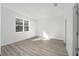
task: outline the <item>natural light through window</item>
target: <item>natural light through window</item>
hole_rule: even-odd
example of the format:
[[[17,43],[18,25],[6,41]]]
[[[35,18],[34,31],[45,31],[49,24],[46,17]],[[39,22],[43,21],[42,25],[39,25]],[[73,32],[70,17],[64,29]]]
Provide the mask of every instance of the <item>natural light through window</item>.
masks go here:
[[[31,41],[33,41],[44,40],[49,40],[49,38],[46,32],[43,32],[41,37],[38,38]]]
[[[49,40],[49,38],[46,32],[43,32],[43,40]]]

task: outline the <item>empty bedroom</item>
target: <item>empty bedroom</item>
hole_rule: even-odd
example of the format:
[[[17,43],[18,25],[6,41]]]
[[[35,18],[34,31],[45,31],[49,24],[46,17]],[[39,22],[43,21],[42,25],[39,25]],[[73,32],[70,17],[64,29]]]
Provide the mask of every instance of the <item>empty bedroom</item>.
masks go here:
[[[73,47],[72,43],[73,43],[72,39],[73,35],[72,36],[73,30],[73,24],[72,26],[73,22],[73,8],[74,4],[72,3],[1,3],[0,5],[1,5],[0,9],[1,15],[1,55],[4,56],[66,56],[73,55]]]

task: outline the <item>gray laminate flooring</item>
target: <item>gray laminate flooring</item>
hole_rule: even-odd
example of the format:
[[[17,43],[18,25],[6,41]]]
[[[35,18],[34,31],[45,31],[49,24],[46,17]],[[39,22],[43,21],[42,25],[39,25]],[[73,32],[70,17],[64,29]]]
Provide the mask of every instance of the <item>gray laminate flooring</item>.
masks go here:
[[[1,55],[4,56],[67,56],[68,55],[63,41],[61,40],[53,39],[47,40],[43,40],[43,38],[37,37],[39,38],[34,38],[28,39],[21,41],[11,44],[4,46],[1,47]]]

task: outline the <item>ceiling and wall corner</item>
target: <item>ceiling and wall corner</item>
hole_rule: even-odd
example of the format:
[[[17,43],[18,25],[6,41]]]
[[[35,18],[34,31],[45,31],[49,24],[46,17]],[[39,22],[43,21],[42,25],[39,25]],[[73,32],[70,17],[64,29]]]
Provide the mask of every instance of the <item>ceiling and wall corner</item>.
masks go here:
[[[53,14],[58,16],[63,14],[63,13],[62,5],[64,4],[59,4],[56,6],[55,7],[53,3],[34,3],[36,4],[32,3],[20,3],[22,4],[18,3],[19,4],[15,3],[11,3],[13,4],[9,3],[9,4],[7,3],[5,4],[3,4],[3,6],[9,8],[18,12],[27,16],[28,17],[33,18],[39,20],[37,19],[43,18],[48,16],[52,17]]]

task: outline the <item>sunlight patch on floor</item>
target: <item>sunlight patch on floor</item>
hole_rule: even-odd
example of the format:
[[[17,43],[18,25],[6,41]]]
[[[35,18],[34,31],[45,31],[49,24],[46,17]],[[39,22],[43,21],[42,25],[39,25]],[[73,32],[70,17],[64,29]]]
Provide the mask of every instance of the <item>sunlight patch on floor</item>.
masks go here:
[[[50,40],[46,32],[43,32],[42,37],[32,40],[33,41],[44,40]]]

